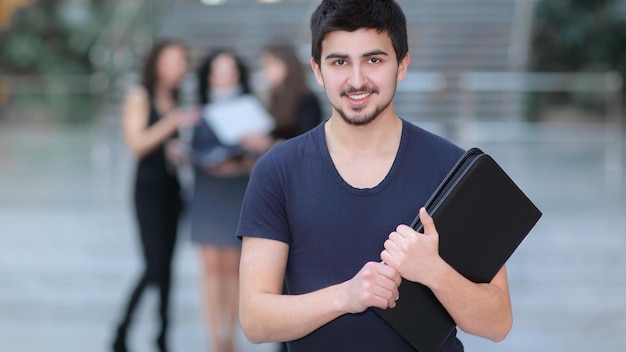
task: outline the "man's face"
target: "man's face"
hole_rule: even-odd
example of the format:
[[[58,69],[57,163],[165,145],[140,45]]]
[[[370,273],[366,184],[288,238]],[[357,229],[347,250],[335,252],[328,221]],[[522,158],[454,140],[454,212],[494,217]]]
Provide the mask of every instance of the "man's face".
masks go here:
[[[326,35],[322,43],[322,51],[319,67],[313,59],[311,63],[318,83],[325,88],[326,94],[333,109],[333,115],[338,114],[346,122],[353,125],[366,125],[381,114],[393,113],[392,101],[395,94],[397,83],[404,79],[409,61],[409,54],[399,64],[391,41],[387,33],[380,33],[372,29],[360,29],[354,32],[334,31]]]

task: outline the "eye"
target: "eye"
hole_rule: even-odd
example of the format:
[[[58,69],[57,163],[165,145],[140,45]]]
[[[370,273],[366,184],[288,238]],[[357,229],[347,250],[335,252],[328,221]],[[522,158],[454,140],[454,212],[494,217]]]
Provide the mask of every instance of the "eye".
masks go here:
[[[337,66],[342,66],[346,64],[345,60],[341,59],[335,60],[333,64]]]
[[[376,64],[382,62],[382,60],[378,58],[374,57],[373,57],[368,60],[369,64],[370,63]]]

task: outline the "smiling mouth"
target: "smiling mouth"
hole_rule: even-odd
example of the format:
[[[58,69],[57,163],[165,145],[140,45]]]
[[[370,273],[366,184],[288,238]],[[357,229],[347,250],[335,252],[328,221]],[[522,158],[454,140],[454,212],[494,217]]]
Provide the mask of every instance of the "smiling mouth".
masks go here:
[[[362,87],[358,88],[350,87],[343,91],[341,95],[348,98],[351,101],[356,104],[360,104],[367,100],[370,96],[378,92],[378,90],[372,87]]]
[[[373,93],[363,93],[359,94],[347,94],[347,97],[351,99],[352,100],[362,100],[370,96]]]

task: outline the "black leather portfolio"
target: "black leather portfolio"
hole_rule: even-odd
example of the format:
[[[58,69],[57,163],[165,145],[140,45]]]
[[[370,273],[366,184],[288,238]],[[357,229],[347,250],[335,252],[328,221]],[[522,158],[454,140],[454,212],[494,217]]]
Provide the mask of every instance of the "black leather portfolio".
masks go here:
[[[476,147],[466,152],[446,177],[425,205],[426,209],[433,218],[440,237],[439,251],[442,258],[462,275],[476,283],[488,283],[495,276],[542,215],[538,209],[491,157]],[[400,298],[395,309],[374,309],[378,314],[412,345],[418,352],[435,352],[456,327],[454,321],[428,287],[404,279],[400,287]],[[411,226],[419,232],[424,232],[418,215]]]

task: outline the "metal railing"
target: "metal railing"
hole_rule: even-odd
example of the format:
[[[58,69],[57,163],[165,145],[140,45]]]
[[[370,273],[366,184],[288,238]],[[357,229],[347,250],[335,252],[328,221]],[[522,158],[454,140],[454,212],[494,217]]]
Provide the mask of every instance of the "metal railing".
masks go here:
[[[622,105],[623,78],[618,72],[594,73],[541,73],[519,72],[466,72],[461,75],[460,83],[461,93],[461,113],[458,120],[458,128],[460,139],[467,144],[476,139],[476,123],[478,122],[476,102],[477,95],[483,93],[531,93],[570,92],[579,93],[602,94],[604,98],[604,149],[606,182],[610,189],[621,189],[621,182],[624,170],[623,152],[624,146],[623,138],[624,128]]]
[[[53,75],[0,75],[0,118],[11,118],[31,120],[45,120],[52,118],[68,119],[77,121],[91,118],[97,111],[101,101],[99,98],[103,96],[107,88],[106,77],[96,74],[55,74]]]
[[[133,2],[121,3],[115,9],[110,19],[101,33],[95,41],[89,52],[89,57],[98,74],[106,78],[109,86],[113,86],[119,77],[132,72],[136,67],[137,60],[153,42],[156,36],[156,23],[158,15],[169,5],[170,0],[141,0]]]

